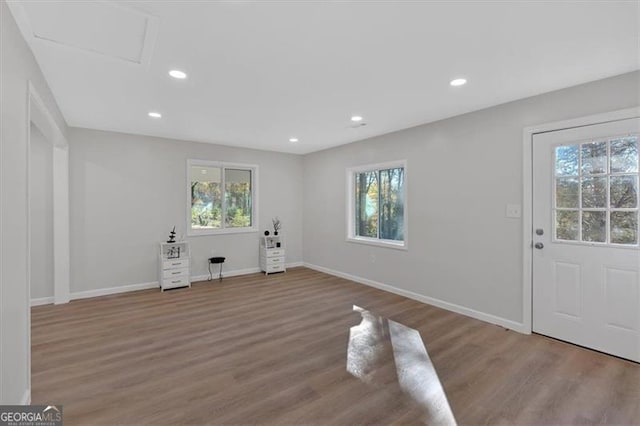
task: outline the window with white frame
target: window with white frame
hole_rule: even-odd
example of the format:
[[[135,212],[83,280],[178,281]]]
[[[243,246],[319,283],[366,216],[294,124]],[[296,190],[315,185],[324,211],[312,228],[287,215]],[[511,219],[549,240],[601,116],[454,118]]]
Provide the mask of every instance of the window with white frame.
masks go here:
[[[395,162],[351,168],[347,170],[348,200],[348,233],[347,237],[350,241],[401,248],[406,248],[406,161]]]
[[[253,165],[238,164],[193,160],[189,160],[187,165],[188,201],[188,235],[200,235],[237,232],[253,232],[257,230],[256,216],[257,210],[256,184],[257,176],[257,166]]]

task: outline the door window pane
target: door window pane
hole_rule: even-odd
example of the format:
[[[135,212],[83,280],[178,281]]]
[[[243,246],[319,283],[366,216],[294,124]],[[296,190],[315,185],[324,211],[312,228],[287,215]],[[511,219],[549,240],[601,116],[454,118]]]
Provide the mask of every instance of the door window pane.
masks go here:
[[[610,221],[611,223],[611,228],[610,232],[611,236],[611,242],[615,244],[630,244],[634,245],[638,243],[638,212],[625,212],[615,211],[611,213]]]
[[[556,212],[556,238],[562,240],[579,241],[579,211],[563,211],[561,210]]]
[[[579,154],[578,145],[573,145],[569,146],[560,146],[555,148],[555,174],[558,176],[574,176],[578,175],[579,165]]]
[[[221,168],[216,167],[192,166],[191,169],[191,227],[194,229],[221,228],[222,207],[221,188]]]
[[[584,211],[582,214],[582,240],[589,242],[606,242],[606,211]]]
[[[356,198],[355,203],[356,236],[360,236],[378,238],[378,186],[377,171],[369,171],[356,174],[355,191]]]
[[[587,177],[582,180],[582,208],[606,208],[607,198],[607,177]]]
[[[611,141],[610,151],[611,155],[611,173],[637,173],[639,169],[638,166],[639,161],[638,152],[638,136],[634,136]]]
[[[225,194],[226,212],[225,223],[226,227],[252,227],[252,201],[251,196],[252,192],[251,185],[251,170],[241,169],[225,169]]]
[[[612,176],[610,179],[610,204],[611,208],[633,208],[637,207],[638,199],[637,201],[638,180],[637,176]]]
[[[580,191],[578,178],[558,178],[556,181],[556,207],[561,208],[579,208],[579,195]]]
[[[638,192],[640,185],[640,161],[638,149],[638,134],[592,142],[555,147],[554,154],[555,213],[554,234],[556,240],[592,242],[615,244],[639,245],[637,228],[640,203]]]
[[[598,142],[586,143],[581,145],[582,169],[582,174],[602,174],[607,172],[607,141]]]

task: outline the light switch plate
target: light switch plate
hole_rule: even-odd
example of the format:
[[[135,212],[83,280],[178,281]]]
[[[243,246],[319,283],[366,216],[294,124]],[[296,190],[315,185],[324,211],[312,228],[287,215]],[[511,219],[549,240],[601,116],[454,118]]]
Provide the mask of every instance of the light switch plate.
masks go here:
[[[511,218],[520,218],[521,216],[521,205],[517,204],[508,204],[506,207],[506,217]]]

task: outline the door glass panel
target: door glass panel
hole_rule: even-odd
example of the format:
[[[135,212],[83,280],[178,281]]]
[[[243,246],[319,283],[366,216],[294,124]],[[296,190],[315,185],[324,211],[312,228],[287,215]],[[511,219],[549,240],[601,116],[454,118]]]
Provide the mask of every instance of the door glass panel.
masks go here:
[[[607,172],[607,141],[598,142],[586,143],[581,145],[582,169],[582,174],[602,174]]]
[[[638,180],[637,176],[612,176],[610,179],[610,208],[636,208],[638,204],[637,196],[638,184]]]
[[[639,162],[638,153],[638,137],[636,136],[611,141],[611,145],[610,149],[611,155],[611,173],[637,173],[639,169],[638,162]]]
[[[579,154],[578,145],[573,145],[569,146],[560,146],[555,148],[555,174],[558,176],[574,176],[578,175],[579,167]]]
[[[578,178],[558,178],[556,181],[556,207],[561,208],[579,208],[579,195],[580,191]]]
[[[615,244],[629,244],[634,245],[638,243],[638,212],[616,211],[611,212],[610,223],[611,221],[611,228],[610,232],[611,236],[611,242]]]
[[[582,179],[582,208],[606,208],[607,196],[607,181],[606,177],[588,177]]]
[[[582,214],[582,240],[588,242],[606,242],[606,211],[584,211]]]
[[[556,239],[562,240],[579,241],[579,211],[563,211],[561,210],[556,212]]]
[[[638,227],[640,204],[638,192],[640,188],[640,175],[639,138],[636,134],[580,144],[576,143],[554,147],[554,175],[553,182],[555,186],[554,225],[553,236],[560,241],[575,241],[589,243],[621,244],[640,246],[640,237]]]

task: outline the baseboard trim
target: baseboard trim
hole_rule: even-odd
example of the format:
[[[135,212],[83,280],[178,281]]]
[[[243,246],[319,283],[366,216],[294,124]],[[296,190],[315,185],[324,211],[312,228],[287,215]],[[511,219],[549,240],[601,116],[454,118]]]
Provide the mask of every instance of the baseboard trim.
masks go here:
[[[222,278],[259,273],[261,269],[257,268],[249,268],[229,271],[225,271],[223,268],[222,274]],[[209,281],[209,275],[207,274],[205,275],[191,276],[191,282]],[[218,277],[218,275],[214,269],[213,271],[213,280],[216,280]]]
[[[87,299],[93,297],[107,296],[111,294],[126,293],[132,291],[147,290],[151,288],[159,288],[160,284],[156,281],[146,283],[123,285],[122,286],[102,288],[94,290],[89,290],[73,292],[69,296],[69,300]],[[234,277],[242,275],[256,274],[260,272],[260,268],[247,268],[245,269],[237,269],[233,271],[228,271],[222,270],[222,277]],[[53,297],[41,297],[36,299],[31,299],[31,306],[47,305],[51,304],[55,301]],[[191,276],[191,282],[205,281],[209,281],[209,274],[205,275],[197,275]],[[301,266],[305,266],[303,262],[286,263],[287,268],[296,268]],[[217,277],[214,270],[213,278],[216,279]]]
[[[372,280],[357,276],[338,271],[328,268],[304,262],[304,267],[362,284],[402,296],[427,304],[431,305],[460,314],[489,323],[498,325],[511,330],[524,334],[531,334],[524,324],[462,306],[431,297],[423,295]]]
[[[89,298],[135,291],[150,289],[155,288],[159,288],[159,282],[152,282],[97,289],[70,293],[70,300]],[[227,271],[223,270],[222,277],[229,277],[252,274],[261,272],[259,267]],[[36,306],[55,303],[53,297],[31,299],[31,306]],[[191,282],[208,281],[209,275],[204,275],[192,276],[190,279]],[[288,268],[304,266],[303,262],[294,262],[285,265]],[[218,277],[214,272],[214,279]]]
[[[70,299],[73,300],[96,297],[115,294],[149,289],[155,288],[159,288],[159,282],[147,282],[149,283],[144,283],[128,285],[106,288],[91,290],[76,292],[72,292],[70,295]]]
[[[54,302],[54,297],[44,297],[40,298],[35,298],[31,299],[31,305],[29,306],[36,306],[49,304],[53,304]]]
[[[238,276],[251,274],[258,273],[262,272],[260,268],[246,268],[248,269],[243,269],[231,271],[224,271],[223,269],[222,276],[223,278],[228,277]],[[191,282],[208,281],[209,279],[209,274],[205,275],[191,276]],[[304,266],[304,262],[294,262],[286,264],[286,268],[292,268]],[[213,280],[217,279],[217,275],[214,270],[213,276]]]
[[[31,403],[31,391],[30,389],[26,389],[24,394],[20,403],[20,405],[30,405]]]

